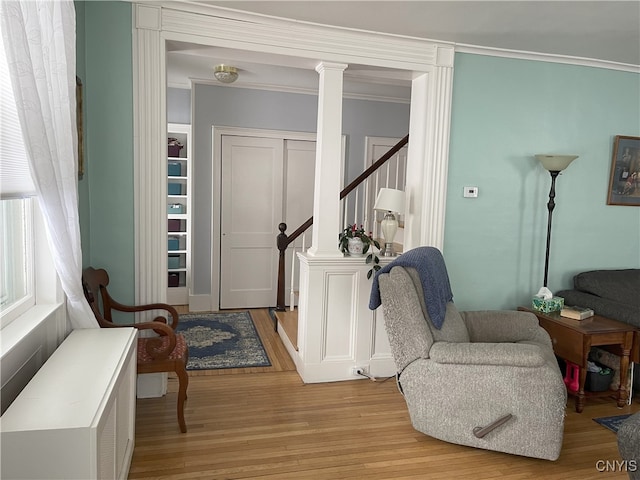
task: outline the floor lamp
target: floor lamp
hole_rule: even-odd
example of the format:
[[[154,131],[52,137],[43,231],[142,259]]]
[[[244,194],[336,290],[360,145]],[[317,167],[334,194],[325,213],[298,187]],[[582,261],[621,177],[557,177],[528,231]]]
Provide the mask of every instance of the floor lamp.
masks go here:
[[[549,257],[551,238],[552,218],[552,214],[555,207],[555,185],[556,179],[560,172],[566,169],[572,161],[579,157],[575,155],[547,155],[539,154],[534,156],[540,161],[542,165],[551,174],[551,186],[549,194],[549,200],[547,204],[548,214],[545,261],[543,286],[540,290],[537,295],[546,298],[551,298],[552,294],[547,287],[548,275]]]

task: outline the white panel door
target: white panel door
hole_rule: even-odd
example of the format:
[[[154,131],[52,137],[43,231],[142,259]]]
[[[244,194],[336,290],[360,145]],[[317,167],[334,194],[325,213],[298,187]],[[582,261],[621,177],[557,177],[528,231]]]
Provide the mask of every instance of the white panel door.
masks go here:
[[[278,251],[276,246],[277,228],[283,217],[283,175],[283,139],[231,136],[222,136],[222,187],[220,308],[248,308],[267,307],[275,304],[276,295]]]

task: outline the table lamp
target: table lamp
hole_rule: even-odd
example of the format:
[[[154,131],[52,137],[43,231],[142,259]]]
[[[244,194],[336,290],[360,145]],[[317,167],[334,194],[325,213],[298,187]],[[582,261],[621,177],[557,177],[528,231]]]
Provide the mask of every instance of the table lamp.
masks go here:
[[[381,223],[381,228],[385,243],[383,251],[381,253],[382,256],[397,256],[393,249],[393,241],[398,228],[398,221],[395,214],[399,215],[404,213],[405,203],[405,192],[399,190],[387,188],[381,188],[377,196],[374,209],[380,211],[385,211],[386,213]]]

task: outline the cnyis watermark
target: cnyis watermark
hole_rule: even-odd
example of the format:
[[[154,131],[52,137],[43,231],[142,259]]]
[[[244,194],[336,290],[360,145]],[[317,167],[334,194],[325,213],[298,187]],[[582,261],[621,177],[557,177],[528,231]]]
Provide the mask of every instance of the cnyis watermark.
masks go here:
[[[598,472],[634,472],[638,471],[638,462],[635,460],[596,460],[595,467]]]

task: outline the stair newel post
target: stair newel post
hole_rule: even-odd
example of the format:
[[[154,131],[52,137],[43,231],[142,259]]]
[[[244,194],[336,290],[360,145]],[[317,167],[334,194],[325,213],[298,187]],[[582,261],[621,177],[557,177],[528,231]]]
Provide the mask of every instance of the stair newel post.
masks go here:
[[[277,226],[281,233],[277,237],[277,247],[279,251],[278,278],[277,283],[277,292],[276,311],[286,311],[285,300],[285,253],[288,246],[289,245],[288,236],[284,233],[287,228],[286,223],[281,223]],[[277,327],[277,321],[276,323],[276,329]]]

